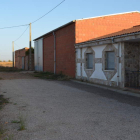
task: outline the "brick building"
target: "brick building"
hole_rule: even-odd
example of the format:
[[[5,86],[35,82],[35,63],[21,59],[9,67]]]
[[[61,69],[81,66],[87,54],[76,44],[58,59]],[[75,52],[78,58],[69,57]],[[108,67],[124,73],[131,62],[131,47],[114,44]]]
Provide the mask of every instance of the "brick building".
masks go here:
[[[89,18],[72,21],[58,28],[39,37],[34,40],[35,42],[35,70],[40,71],[50,71],[55,73],[59,73],[61,72],[66,75],[68,75],[72,77],[75,77],[76,62],[75,51],[75,44],[99,37],[108,34],[119,31],[123,29],[129,28],[133,26],[138,25],[140,24],[140,13],[138,12],[131,12],[129,13],[125,13],[113,15],[109,15],[100,17]]]
[[[30,49],[26,47],[22,49],[20,49],[15,51],[15,67],[19,69],[29,70],[29,57],[30,56],[26,55],[26,52]],[[34,69],[34,56],[32,53],[32,69]]]

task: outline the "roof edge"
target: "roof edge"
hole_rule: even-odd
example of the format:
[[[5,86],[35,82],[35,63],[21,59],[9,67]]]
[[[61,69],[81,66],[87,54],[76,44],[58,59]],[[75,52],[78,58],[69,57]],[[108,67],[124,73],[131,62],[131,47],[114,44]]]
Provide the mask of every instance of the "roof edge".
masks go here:
[[[71,21],[55,29],[39,37],[33,40],[34,41],[35,41],[51,33],[64,27],[75,22],[77,20],[72,20],[74,21]]]
[[[34,39],[33,41],[35,41],[42,38],[47,35],[51,33],[64,27],[77,21],[82,20],[90,19],[94,18],[92,19],[96,18],[105,17],[111,16],[124,14],[135,13],[139,13],[140,15],[140,11],[131,11],[129,12],[119,13],[106,15],[100,16],[91,17],[87,18],[79,19],[71,21],[55,29],[39,37]]]
[[[125,34],[120,35],[116,36],[108,37],[100,39],[88,41],[83,42],[75,44],[75,46],[83,45],[88,43],[88,44],[93,42],[97,42],[107,40],[117,39],[117,38],[129,36],[133,35],[140,34],[140,30],[139,32],[136,32]]]
[[[124,14],[135,13],[140,13],[140,11],[129,11],[131,12],[127,12],[121,13],[111,14],[99,16],[92,17],[86,18],[78,19],[75,21],[82,20],[83,20],[95,18],[106,17],[111,16]]]
[[[26,49],[24,50],[29,49],[28,47],[24,47],[24,48],[16,50],[15,49],[15,53],[16,51],[20,51]]]

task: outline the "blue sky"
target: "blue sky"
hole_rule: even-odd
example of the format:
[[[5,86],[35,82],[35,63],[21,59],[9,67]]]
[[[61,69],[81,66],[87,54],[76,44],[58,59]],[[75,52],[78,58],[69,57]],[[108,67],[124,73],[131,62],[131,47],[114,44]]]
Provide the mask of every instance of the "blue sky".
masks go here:
[[[111,14],[127,12],[132,11],[140,11],[140,0],[64,0],[66,1],[52,12],[37,22],[32,25],[32,40],[58,27],[66,23],[76,19],[86,18],[90,17],[106,15]],[[27,24],[35,20],[57,5],[57,4],[61,2],[63,0],[1,0],[0,3],[0,28],[10,26],[25,24]],[[21,27],[17,28],[0,30],[0,60],[12,60],[12,41],[16,40],[22,33],[26,28],[27,27]],[[15,50],[20,49],[25,47],[29,47],[29,30],[27,30],[23,36],[16,42],[15,46]],[[34,42],[32,42],[32,46],[34,46]]]

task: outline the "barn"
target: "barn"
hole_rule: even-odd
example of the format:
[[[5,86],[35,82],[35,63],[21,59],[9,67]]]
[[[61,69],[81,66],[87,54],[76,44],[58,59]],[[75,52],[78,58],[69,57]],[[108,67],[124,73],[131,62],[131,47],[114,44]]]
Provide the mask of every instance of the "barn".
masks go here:
[[[35,63],[35,70],[38,71],[47,71],[55,73],[59,73],[62,72],[62,73],[71,77],[75,77],[76,73],[76,57],[75,44],[99,37],[108,34],[119,31],[123,29],[129,28],[133,26],[138,25],[140,24],[140,13],[136,11],[136,12],[123,13],[119,14],[109,15],[98,17],[94,17],[76,20],[70,22],[47,33],[35,39],[34,40],[34,45],[35,53],[34,57]]]

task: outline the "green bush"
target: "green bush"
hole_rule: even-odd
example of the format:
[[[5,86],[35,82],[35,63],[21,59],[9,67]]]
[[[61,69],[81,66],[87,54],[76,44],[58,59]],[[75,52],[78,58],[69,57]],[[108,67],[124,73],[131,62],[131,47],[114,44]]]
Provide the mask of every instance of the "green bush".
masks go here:
[[[34,54],[34,49],[35,48],[31,47],[31,54]],[[26,55],[29,55],[30,50],[29,48],[26,52]]]

